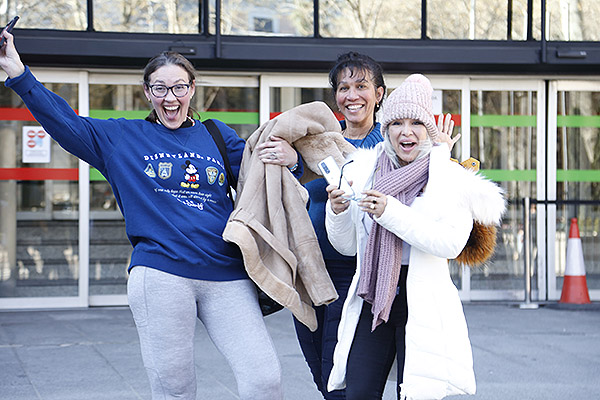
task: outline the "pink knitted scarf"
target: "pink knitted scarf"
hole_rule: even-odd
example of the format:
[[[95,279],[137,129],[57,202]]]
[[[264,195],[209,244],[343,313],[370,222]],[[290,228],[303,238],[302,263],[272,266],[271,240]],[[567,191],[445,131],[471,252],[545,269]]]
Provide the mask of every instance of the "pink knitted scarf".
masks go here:
[[[374,222],[371,229],[362,263],[361,272],[358,288],[358,295],[371,304],[373,317],[372,330],[383,322],[387,322],[394,298],[395,298],[400,274],[402,255],[402,240],[397,236]],[[422,190],[427,182],[428,178],[429,156],[412,162],[405,166],[396,169],[386,153],[382,152],[377,162],[373,189],[394,197],[406,205],[410,205]]]

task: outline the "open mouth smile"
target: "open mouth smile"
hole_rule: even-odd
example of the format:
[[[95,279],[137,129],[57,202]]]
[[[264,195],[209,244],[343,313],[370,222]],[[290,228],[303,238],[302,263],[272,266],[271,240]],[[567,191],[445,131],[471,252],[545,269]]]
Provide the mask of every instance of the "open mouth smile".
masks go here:
[[[363,105],[350,105],[346,107],[349,111],[356,111],[364,107]]]
[[[165,115],[170,119],[175,118],[178,112],[180,107],[178,106],[164,106],[163,108],[165,112]]]
[[[408,141],[403,141],[405,142],[400,142],[400,145],[402,149],[407,150],[412,150],[417,144],[416,142]]]

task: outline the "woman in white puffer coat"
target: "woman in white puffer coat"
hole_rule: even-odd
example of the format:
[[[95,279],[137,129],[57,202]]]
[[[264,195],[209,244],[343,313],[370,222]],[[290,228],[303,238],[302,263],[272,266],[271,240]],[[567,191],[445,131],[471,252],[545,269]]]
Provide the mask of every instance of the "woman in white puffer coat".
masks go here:
[[[385,140],[373,149],[356,151],[343,169],[345,177],[352,182],[354,192],[359,194],[360,200],[353,199],[333,185],[328,186],[329,201],[326,210],[326,226],[330,242],[343,255],[357,255],[357,268],[343,309],[328,390],[346,387],[347,400],[381,399],[387,378],[395,358],[398,362],[398,398],[419,399],[440,399],[448,395],[476,393],[471,347],[461,301],[449,274],[448,259],[455,259],[466,245],[475,222],[485,225],[498,224],[506,206],[501,189],[493,183],[451,161],[448,146],[436,143],[439,133],[431,109],[432,86],[424,75],[412,75],[389,96],[383,111],[382,128]]]

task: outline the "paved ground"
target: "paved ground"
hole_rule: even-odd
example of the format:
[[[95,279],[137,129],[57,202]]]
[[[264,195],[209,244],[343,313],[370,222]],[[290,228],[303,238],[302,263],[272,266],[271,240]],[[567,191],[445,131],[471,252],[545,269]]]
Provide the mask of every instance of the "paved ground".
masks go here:
[[[0,312],[0,400],[112,400],[149,399],[148,382],[142,365],[137,335],[130,311],[126,308],[93,308],[80,310]],[[523,310],[514,305],[501,303],[481,304],[464,305],[473,346],[478,389],[478,395],[453,397],[477,400],[583,400],[600,399],[600,304],[563,310],[552,303],[536,310]],[[295,338],[290,313],[283,311],[266,318],[268,326],[276,344],[283,368],[286,400],[314,400],[321,399],[313,384]],[[210,342],[203,327],[199,326],[197,331],[196,364],[199,388],[199,399],[224,400],[237,399],[234,379],[226,363]],[[390,381],[384,399],[394,399],[394,382]]]

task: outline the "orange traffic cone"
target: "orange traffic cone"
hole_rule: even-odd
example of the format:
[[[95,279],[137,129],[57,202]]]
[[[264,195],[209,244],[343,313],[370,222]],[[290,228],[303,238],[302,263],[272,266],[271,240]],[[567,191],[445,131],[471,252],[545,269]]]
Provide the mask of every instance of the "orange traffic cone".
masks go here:
[[[567,246],[566,261],[566,265],[560,303],[586,304],[590,303],[590,299],[588,291],[583,254],[582,245],[577,222],[577,218],[572,218]]]

